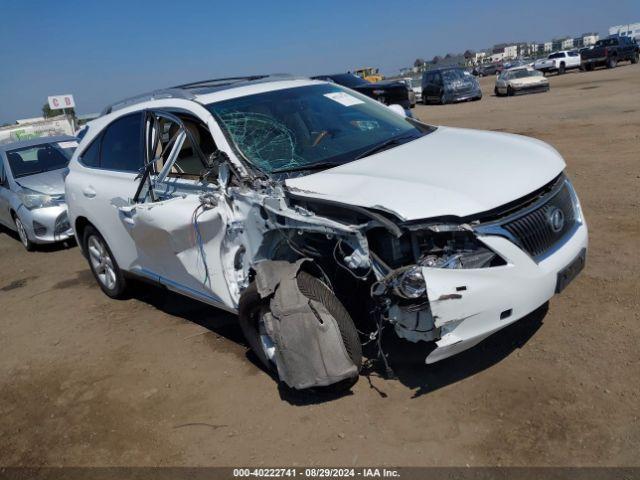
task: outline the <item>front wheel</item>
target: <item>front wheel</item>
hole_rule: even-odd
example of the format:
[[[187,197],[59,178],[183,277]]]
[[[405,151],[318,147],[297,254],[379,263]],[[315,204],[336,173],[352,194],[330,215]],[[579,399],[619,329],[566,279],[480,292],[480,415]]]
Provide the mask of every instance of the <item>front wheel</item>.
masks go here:
[[[607,61],[607,68],[611,69],[616,67],[617,65],[617,59],[614,57],[609,57]]]
[[[559,75],[563,75],[565,73],[566,69],[564,62],[559,66],[558,73]]]
[[[268,334],[264,324],[264,316],[270,310],[269,301],[262,298],[257,290],[257,286],[254,281],[242,295],[239,302],[239,322],[244,335],[250,347],[264,366],[272,372],[277,373],[275,359],[277,346]],[[300,271],[297,276],[298,289],[307,298],[322,304],[336,321],[345,349],[347,353],[359,372],[362,364],[362,347],[354,323],[346,309],[332,291],[321,281],[304,271]],[[333,392],[348,390],[357,382],[359,376],[356,376],[322,388]]]
[[[26,229],[24,225],[17,215],[14,218],[15,227],[22,244],[27,251],[34,251],[35,245],[28,237]]]
[[[508,86],[507,90],[507,94],[508,96],[512,96],[514,95],[514,91],[512,87],[510,86]]]
[[[633,64],[637,64],[639,62],[640,58],[640,54],[638,53],[637,53],[631,57],[631,63]]]
[[[84,251],[86,252],[91,271],[103,292],[108,296],[112,298],[123,298],[126,288],[126,281],[112,253],[103,237],[95,228],[89,226],[85,229],[84,238]]]

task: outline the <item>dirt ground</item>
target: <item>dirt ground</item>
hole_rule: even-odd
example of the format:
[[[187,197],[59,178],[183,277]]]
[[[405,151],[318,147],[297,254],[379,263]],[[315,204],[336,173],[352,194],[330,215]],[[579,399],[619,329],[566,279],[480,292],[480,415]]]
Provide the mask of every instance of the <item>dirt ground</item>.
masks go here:
[[[147,285],[138,285],[131,300],[111,301],[97,287],[77,247],[55,247],[27,254],[14,236],[0,232],[0,465],[148,466],[183,465],[290,465],[577,465],[640,465],[640,66],[623,64],[617,69],[550,77],[551,92],[511,98],[493,97],[493,78],[482,79],[484,98],[479,102],[442,106],[417,106],[414,114],[429,123],[512,132],[538,138],[552,144],[563,155],[582,202],[590,230],[590,247],[586,269],[562,295],[552,300],[548,308],[495,335],[471,351],[434,365],[424,365],[425,346],[391,345],[392,364],[398,379],[387,380],[374,373],[361,377],[351,394],[325,400],[283,391],[249,356],[239,329],[231,315]]]

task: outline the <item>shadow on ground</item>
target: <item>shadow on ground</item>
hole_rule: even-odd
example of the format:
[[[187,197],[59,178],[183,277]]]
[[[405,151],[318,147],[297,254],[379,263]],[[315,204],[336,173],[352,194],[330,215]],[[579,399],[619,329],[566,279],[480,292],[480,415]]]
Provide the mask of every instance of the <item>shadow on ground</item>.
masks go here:
[[[389,329],[385,332],[383,347],[389,361],[394,377],[404,385],[415,391],[414,398],[430,393],[448,385],[455,383],[486,369],[498,363],[525,344],[542,325],[543,320],[548,311],[548,302],[529,315],[494,334],[476,346],[457,355],[433,364],[425,365],[425,358],[433,349],[433,344],[407,342],[400,339]],[[364,376],[386,377],[384,367],[378,360],[371,369],[364,371]],[[370,377],[368,379],[371,386],[384,396],[384,386],[374,387]],[[371,351],[370,356],[374,357],[377,351]]]
[[[45,244],[35,244],[34,252],[54,252],[68,249],[73,247],[77,245],[75,240],[73,237],[69,239],[60,242]],[[14,240],[22,247],[21,240],[16,232],[8,228],[3,225],[0,225],[0,234],[4,234],[10,237]]]
[[[373,378],[381,378],[399,382],[415,391],[414,398],[427,394],[471,376],[496,364],[524,345],[541,326],[548,309],[547,303],[531,314],[498,332],[476,346],[451,358],[429,365],[424,360],[434,345],[421,342],[415,344],[399,339],[389,327],[385,332],[383,346],[394,376],[389,378],[381,361],[377,359],[377,348],[370,346],[365,349],[364,356],[368,359],[363,368],[360,381],[368,381],[370,386],[383,398],[388,397],[384,390],[385,382],[376,381],[374,386]],[[151,284],[137,282],[133,285],[132,296],[168,314],[197,324],[233,342],[247,347],[246,359],[277,381],[275,373],[266,369],[249,349],[234,315]],[[295,391],[280,383],[278,389],[282,399],[293,405],[307,405],[327,402],[353,393],[349,392],[338,393],[323,389],[311,391]]]

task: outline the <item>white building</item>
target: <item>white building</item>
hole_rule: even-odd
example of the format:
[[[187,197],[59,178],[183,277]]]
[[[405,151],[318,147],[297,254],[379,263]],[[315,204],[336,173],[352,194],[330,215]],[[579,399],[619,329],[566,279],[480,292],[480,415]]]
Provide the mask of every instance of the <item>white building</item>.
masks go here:
[[[475,64],[479,64],[484,62],[487,56],[487,53],[483,51],[479,52],[475,52],[474,56],[473,60]]]
[[[582,34],[582,43],[585,47],[593,45],[599,40],[599,34],[597,33],[592,32],[590,33],[586,33]]]
[[[574,48],[574,39],[572,38],[566,38],[562,40],[561,44],[561,48],[564,50],[569,50],[573,48]]]
[[[507,59],[514,59],[518,57],[518,45],[509,45],[504,47],[504,57]]]
[[[609,35],[613,35],[626,36],[634,38],[640,42],[640,22],[636,23],[613,26],[609,28]]]
[[[66,115],[62,115],[46,119],[27,119],[21,120],[16,124],[3,127],[0,127],[0,143],[19,141],[46,136],[65,135],[73,135],[74,131],[70,117]]]
[[[553,42],[549,41],[550,42],[544,42],[543,47],[543,52],[546,53],[551,53],[553,50]]]

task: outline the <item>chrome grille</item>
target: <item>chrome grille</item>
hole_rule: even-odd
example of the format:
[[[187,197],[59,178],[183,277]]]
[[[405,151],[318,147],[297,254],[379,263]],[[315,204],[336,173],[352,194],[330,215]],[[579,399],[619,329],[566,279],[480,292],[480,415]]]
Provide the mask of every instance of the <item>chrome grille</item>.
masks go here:
[[[501,226],[519,242],[521,247],[532,256],[536,257],[545,253],[574,227],[576,220],[576,215],[571,192],[569,187],[565,182],[560,190],[539,207]],[[564,221],[560,229],[557,221],[554,228],[552,216],[556,210],[560,211]]]

